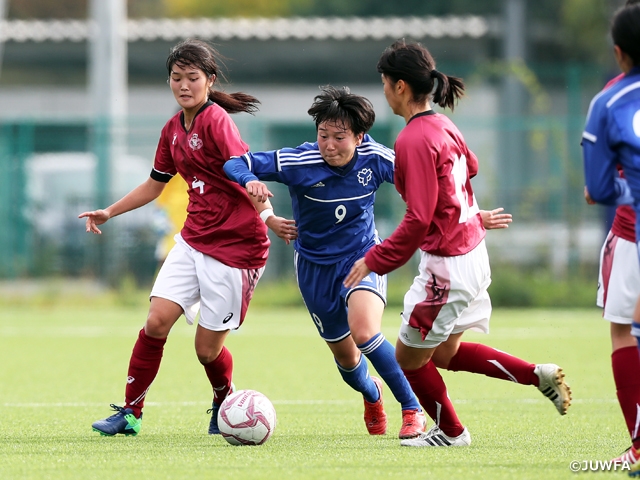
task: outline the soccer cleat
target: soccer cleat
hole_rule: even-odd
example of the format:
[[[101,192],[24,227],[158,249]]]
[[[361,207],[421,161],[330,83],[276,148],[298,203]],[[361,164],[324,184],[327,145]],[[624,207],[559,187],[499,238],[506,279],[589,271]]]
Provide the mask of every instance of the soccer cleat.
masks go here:
[[[471,437],[466,427],[460,435],[456,437],[450,437],[443,432],[436,424],[427,432],[421,432],[415,438],[402,440],[400,445],[411,447],[458,447],[469,446],[471,443]]]
[[[211,418],[209,427],[208,432],[209,435],[216,435],[221,433],[218,427],[218,415],[219,409],[221,404],[224,399],[219,404],[215,403],[215,397],[212,403],[212,407],[206,411],[207,414],[211,414]],[[235,391],[235,386],[232,381],[227,395],[227,396]]]
[[[625,468],[629,467],[628,475],[632,477],[640,476],[640,452],[631,445],[623,454],[618,457],[614,458],[611,463]]]
[[[140,414],[140,418],[136,418],[132,409],[120,407],[111,403],[110,407],[117,413],[105,419],[97,421],[92,424],[93,431],[97,432],[104,436],[113,436],[117,434],[123,434],[127,436],[135,436],[141,431],[141,423],[142,413]]]
[[[367,430],[370,435],[385,435],[387,428],[387,416],[383,408],[382,383],[379,378],[372,376],[371,377],[379,392],[379,397],[378,401],[371,403],[364,399],[364,419]]]
[[[426,419],[424,413],[417,409],[411,410],[402,410],[402,426],[399,433],[399,439],[408,439],[413,438],[424,432],[426,424]]]
[[[571,403],[571,390],[569,386],[564,380],[565,375],[560,367],[554,364],[539,364],[535,366],[534,372],[539,378],[539,384],[538,388],[545,396],[551,400],[560,414],[565,415]]]

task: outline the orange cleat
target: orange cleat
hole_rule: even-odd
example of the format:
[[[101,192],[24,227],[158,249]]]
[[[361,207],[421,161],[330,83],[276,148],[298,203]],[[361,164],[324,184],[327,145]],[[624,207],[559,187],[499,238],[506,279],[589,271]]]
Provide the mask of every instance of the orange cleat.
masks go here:
[[[364,419],[367,430],[370,435],[385,435],[387,428],[387,416],[383,408],[382,387],[382,383],[379,378],[372,376],[371,378],[375,383],[380,395],[378,401],[371,403],[365,400],[364,401]]]
[[[403,420],[399,435],[399,439],[408,439],[416,437],[421,433],[425,431],[426,421],[425,414],[417,409],[411,410],[402,410],[402,416]]]

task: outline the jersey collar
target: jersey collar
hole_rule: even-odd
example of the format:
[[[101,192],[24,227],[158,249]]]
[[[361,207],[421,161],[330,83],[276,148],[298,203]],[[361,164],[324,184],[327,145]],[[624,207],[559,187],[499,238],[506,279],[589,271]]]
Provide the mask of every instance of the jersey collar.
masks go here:
[[[357,161],[358,157],[357,146],[352,159],[348,163],[343,166],[338,167],[327,164],[327,165],[331,170],[340,175],[343,176],[347,175],[354,167]]]
[[[193,123],[199,114],[208,107],[212,105],[213,105],[214,101],[208,100],[198,111],[194,117],[192,124],[193,126]],[[185,112],[181,111],[180,116],[180,123],[184,130],[186,131],[184,120],[184,113]]]
[[[421,112],[419,113],[410,118],[407,124],[411,122],[413,120],[419,117],[431,115],[433,115],[437,113],[432,109],[427,111]]]

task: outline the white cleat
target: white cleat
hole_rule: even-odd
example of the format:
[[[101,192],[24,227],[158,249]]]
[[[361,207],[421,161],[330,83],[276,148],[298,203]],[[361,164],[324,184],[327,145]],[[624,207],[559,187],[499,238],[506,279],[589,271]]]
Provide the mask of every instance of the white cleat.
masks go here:
[[[539,384],[538,388],[545,396],[551,400],[560,414],[565,415],[571,403],[571,390],[569,386],[564,380],[565,375],[560,367],[554,364],[539,364],[535,366],[534,372],[539,378]]]
[[[460,435],[456,437],[448,437],[436,424],[427,432],[420,433],[416,438],[402,440],[400,445],[411,447],[458,447],[469,446],[471,443],[471,437],[466,427]]]

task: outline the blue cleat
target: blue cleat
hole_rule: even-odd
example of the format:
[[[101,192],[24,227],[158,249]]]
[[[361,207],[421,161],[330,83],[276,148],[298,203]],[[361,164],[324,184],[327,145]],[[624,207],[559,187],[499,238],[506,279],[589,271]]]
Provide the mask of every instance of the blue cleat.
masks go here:
[[[135,436],[141,431],[141,423],[142,413],[139,418],[136,418],[132,409],[120,407],[111,403],[111,408],[117,413],[105,419],[97,421],[92,424],[93,431],[97,432],[104,436],[113,436],[117,434],[121,434]]]
[[[221,433],[218,427],[218,414],[222,400],[219,405],[216,401],[215,396],[212,404],[212,408],[208,409],[206,413],[211,415],[210,423],[208,431],[208,435],[216,435]],[[235,386],[232,381],[227,396],[235,391]]]
[[[220,406],[213,402],[212,408],[207,410],[206,414],[211,414],[211,417],[208,432],[209,435],[216,435],[221,433],[218,427],[218,414]]]

